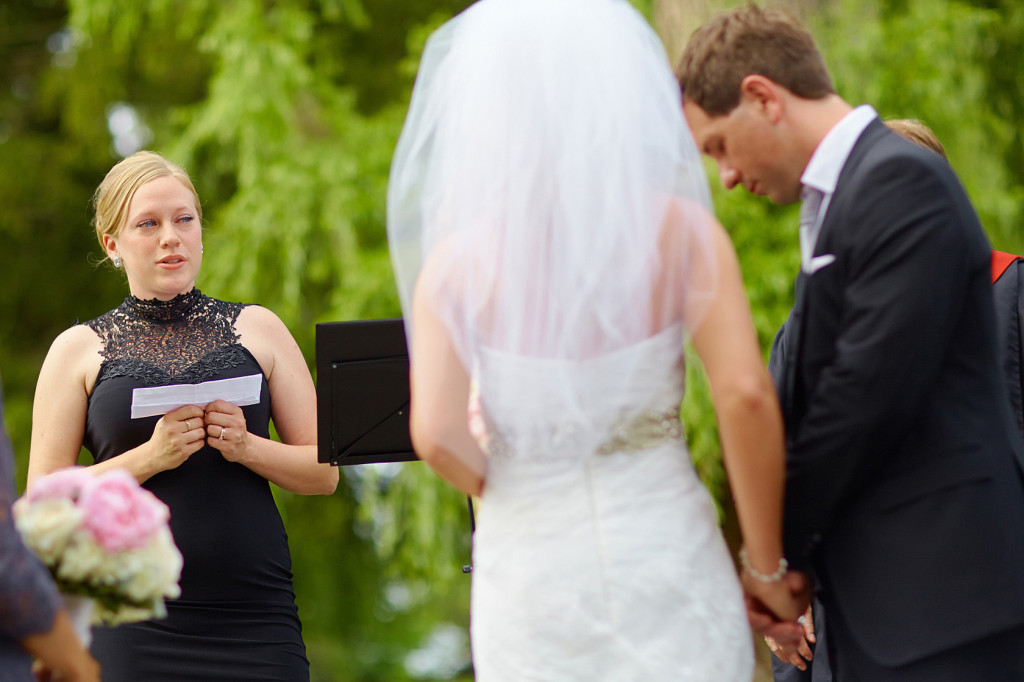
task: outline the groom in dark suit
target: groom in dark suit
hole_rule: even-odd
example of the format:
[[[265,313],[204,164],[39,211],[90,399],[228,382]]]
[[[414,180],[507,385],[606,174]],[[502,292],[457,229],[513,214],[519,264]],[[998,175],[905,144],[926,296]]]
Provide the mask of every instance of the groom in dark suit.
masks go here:
[[[806,30],[787,14],[750,5],[720,15],[694,33],[678,68],[686,115],[698,146],[717,162],[722,181],[785,204],[801,200],[801,268],[788,328],[780,396],[786,418],[788,463],[784,540],[791,568],[813,573],[828,617],[828,643],[833,671],[841,682],[903,680],[1024,680],[1024,459],[997,356],[996,326],[990,278],[990,247],[964,191],[947,162],[887,129],[870,107],[852,108],[836,94],[820,54]],[[769,632],[764,615],[754,610],[751,623]]]

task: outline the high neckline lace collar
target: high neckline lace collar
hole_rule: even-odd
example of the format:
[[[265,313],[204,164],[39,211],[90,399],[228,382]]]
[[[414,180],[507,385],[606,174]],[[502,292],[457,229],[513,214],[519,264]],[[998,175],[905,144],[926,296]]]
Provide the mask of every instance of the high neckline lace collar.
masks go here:
[[[177,295],[172,299],[164,301],[156,298],[144,300],[131,295],[125,299],[125,305],[130,312],[140,318],[153,321],[173,321],[181,319],[198,304],[201,299],[205,298],[198,288],[193,287],[191,291]]]
[[[196,289],[167,301],[145,300],[130,296],[114,309],[86,323],[99,337],[103,344],[102,356],[104,360],[96,381],[113,377],[133,377],[146,387],[177,383],[196,383],[213,379],[220,371],[243,364],[249,356],[241,345],[234,324],[245,305],[223,301],[204,295]]]

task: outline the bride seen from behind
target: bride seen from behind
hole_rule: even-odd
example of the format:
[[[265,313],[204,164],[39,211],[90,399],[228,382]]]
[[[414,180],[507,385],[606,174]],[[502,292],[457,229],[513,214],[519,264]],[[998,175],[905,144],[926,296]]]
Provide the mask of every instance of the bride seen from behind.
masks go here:
[[[727,470],[745,543],[744,588],[785,621],[795,620],[804,605],[790,593],[780,546],[784,462],[782,421],[773,386],[763,363],[732,244],[713,216],[700,159],[682,115],[680,96],[660,42],[642,17],[625,0],[481,0],[439,29],[428,42],[392,167],[388,201],[389,240],[410,341],[413,443],[419,456],[449,483],[482,499],[474,541],[471,634],[477,680],[750,680],[754,656],[741,587],[719,530],[713,506],[691,465],[678,412],[684,387],[683,344],[687,333],[709,376]]]

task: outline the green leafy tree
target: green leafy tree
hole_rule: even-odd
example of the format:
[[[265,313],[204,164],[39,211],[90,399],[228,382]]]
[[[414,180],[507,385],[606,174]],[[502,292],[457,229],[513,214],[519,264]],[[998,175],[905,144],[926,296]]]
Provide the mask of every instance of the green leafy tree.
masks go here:
[[[400,315],[386,244],[384,207],[389,163],[403,120],[422,47],[431,30],[468,4],[468,0],[234,0],[25,0],[0,4],[0,200],[0,231],[8,258],[0,273],[0,364],[7,402],[7,421],[19,456],[19,484],[23,486],[34,381],[49,342],[64,328],[113,308],[128,291],[121,273],[94,265],[100,255],[90,224],[90,195],[110,166],[135,145],[156,149],[189,169],[204,201],[207,259],[198,285],[213,296],[265,304],[285,320],[312,366],[315,323]],[[469,561],[469,523],[465,500],[418,463],[348,468],[338,492],[328,499],[277,493],[290,536],[298,599],[316,680],[470,679],[465,647],[469,580],[459,569]],[[1024,6],[1012,0],[788,0],[806,18],[825,54],[840,93],[851,103],[870,102],[883,117],[918,117],[937,131],[998,249],[1024,252],[1020,229],[1023,207],[1024,147],[1017,132],[1024,108],[1020,71]],[[797,265],[796,207],[777,207],[739,191],[723,193],[709,165],[717,213],[737,246],[760,340],[765,350],[788,312]],[[730,538],[735,534],[708,387],[692,353],[683,411],[696,467],[719,502]],[[639,10],[656,23],[674,60],[691,29],[711,11],[746,0],[634,0]]]
[[[127,290],[122,277],[107,267],[97,271],[86,255],[99,253],[89,225],[89,198],[105,171],[135,143],[158,150],[189,169],[204,201],[207,233],[205,267],[198,284],[217,297],[263,303],[283,317],[311,362],[315,322],[399,315],[386,246],[383,209],[388,168],[426,31],[466,3],[408,2],[366,7],[357,2],[137,2],[95,1],[3,7],[11,32],[32,24],[39,26],[35,40],[0,45],[21,58],[19,100],[3,102],[7,135],[0,195],[11,200],[2,233],[32,255],[52,243],[48,260],[28,257],[10,277],[6,291],[17,291],[16,283],[52,279],[53,292],[27,291],[6,307],[12,333],[4,345],[9,423],[20,453],[26,453],[31,387],[49,339],[78,319],[88,319],[116,305]],[[350,471],[333,498],[311,498],[276,492],[290,534],[297,593],[315,677],[322,679],[394,680],[459,675],[466,666],[466,643],[455,652],[456,665],[406,664],[446,620],[465,631],[469,581],[458,568],[468,561],[469,529],[464,500],[414,463],[386,475]],[[77,259],[81,264],[72,278],[63,270]],[[43,197],[38,205],[25,199],[33,193]]]

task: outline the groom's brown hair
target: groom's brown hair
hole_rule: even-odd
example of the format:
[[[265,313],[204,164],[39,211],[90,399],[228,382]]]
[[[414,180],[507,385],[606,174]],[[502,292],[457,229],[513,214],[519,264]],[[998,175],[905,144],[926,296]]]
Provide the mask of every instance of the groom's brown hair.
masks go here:
[[[684,99],[695,103],[710,116],[726,115],[740,103],[740,83],[747,75],[756,74],[764,76],[798,96],[807,99],[817,99],[836,93],[824,61],[811,36],[796,18],[782,9],[762,9],[752,3],[719,14],[696,30],[688,42],[676,71]]]

